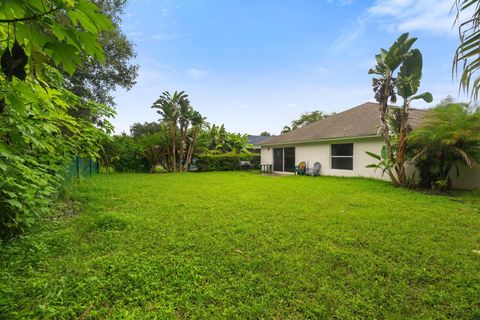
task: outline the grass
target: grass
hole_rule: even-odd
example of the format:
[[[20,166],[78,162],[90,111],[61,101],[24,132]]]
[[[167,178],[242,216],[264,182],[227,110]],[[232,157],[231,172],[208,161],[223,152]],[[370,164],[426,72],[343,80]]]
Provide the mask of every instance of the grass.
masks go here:
[[[480,319],[480,246],[480,193],[473,193],[450,197],[428,195],[394,188],[385,182],[362,179],[323,177],[272,177],[249,173],[225,173],[175,174],[123,174],[101,175],[82,182],[61,213],[42,221],[36,229],[0,249],[0,318],[35,318],[182,319],[186,318],[345,319],[367,318],[388,319]],[[77,213],[72,201],[78,202],[82,210]]]

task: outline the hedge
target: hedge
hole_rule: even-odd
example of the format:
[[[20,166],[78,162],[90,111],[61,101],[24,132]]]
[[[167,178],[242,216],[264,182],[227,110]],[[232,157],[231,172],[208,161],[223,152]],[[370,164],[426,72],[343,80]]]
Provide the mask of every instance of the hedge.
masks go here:
[[[196,164],[198,167],[199,171],[227,171],[240,170],[240,161],[250,161],[253,169],[258,169],[260,164],[260,155],[248,153],[249,154],[242,154],[229,153],[225,154],[201,154],[196,157],[197,161]]]

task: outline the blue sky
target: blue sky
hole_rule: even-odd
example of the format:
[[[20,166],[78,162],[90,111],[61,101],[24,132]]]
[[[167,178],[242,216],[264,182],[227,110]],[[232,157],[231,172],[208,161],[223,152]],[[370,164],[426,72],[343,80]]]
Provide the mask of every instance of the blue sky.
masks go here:
[[[436,103],[447,95],[458,97],[458,81],[452,80],[451,71],[452,56],[458,43],[458,34],[452,27],[454,17],[449,13],[454,0],[300,0],[130,0],[123,19],[122,29],[136,45],[137,56],[136,61],[140,66],[138,83],[131,91],[118,90],[115,95],[117,104],[117,116],[113,122],[117,132],[127,131],[134,122],[154,121],[160,117],[150,107],[163,91],[185,90],[189,94],[192,105],[204,115],[209,123],[224,124],[229,131],[254,134],[265,130],[277,135],[284,126],[304,112],[318,109],[329,112],[341,111],[373,99],[370,76],[367,72],[374,64],[374,56],[381,47],[388,48],[401,33],[407,31],[418,39],[415,46],[423,52],[424,65],[421,91],[431,91]],[[423,103],[417,103],[415,107],[428,107]]]

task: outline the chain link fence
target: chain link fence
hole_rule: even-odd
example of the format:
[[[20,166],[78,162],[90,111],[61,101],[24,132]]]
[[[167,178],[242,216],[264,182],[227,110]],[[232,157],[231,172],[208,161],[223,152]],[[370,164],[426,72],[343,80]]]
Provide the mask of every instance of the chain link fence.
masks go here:
[[[95,174],[98,174],[100,170],[99,162],[97,160],[89,158],[83,158],[77,155],[72,161],[68,168],[67,175],[71,178],[89,177]]]

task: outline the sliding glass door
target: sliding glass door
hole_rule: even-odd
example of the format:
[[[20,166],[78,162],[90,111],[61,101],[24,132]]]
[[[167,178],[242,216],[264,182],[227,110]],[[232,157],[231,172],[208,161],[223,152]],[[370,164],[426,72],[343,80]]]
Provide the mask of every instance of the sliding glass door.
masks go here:
[[[291,148],[284,148],[284,170],[282,171],[289,172],[294,172],[295,170],[295,148],[293,147],[289,147]]]
[[[274,148],[273,153],[274,157],[273,162],[274,171],[287,172],[295,172],[295,147],[290,147],[288,148]]]
[[[274,166],[274,171],[283,171],[283,156],[284,156],[283,152],[283,148],[275,148],[273,149],[274,157],[274,163],[273,168]]]

